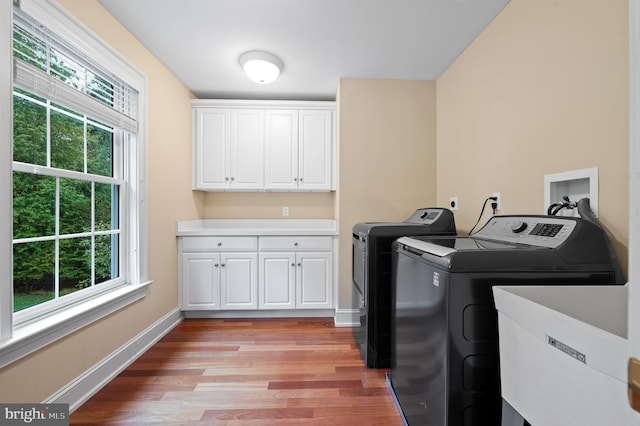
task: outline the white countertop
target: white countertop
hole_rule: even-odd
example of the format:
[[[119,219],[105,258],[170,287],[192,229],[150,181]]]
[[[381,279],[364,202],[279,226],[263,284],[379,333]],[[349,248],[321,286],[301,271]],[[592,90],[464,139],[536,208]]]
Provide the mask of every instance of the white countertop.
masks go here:
[[[176,222],[176,233],[177,237],[194,236],[230,236],[293,235],[306,235],[315,236],[324,235],[333,236],[338,235],[336,221],[331,219],[207,219],[203,220],[180,221]]]

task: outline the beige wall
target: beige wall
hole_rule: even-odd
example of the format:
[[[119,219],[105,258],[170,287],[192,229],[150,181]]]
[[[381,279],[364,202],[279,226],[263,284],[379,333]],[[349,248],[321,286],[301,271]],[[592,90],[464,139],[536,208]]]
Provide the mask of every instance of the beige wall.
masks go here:
[[[148,176],[149,276],[154,281],[146,298],[34,354],[0,370],[0,402],[39,402],[46,399],[177,306],[177,248],[175,234],[175,220],[198,219],[204,214],[202,196],[191,191],[191,93],[95,0],[59,0],[60,4],[113,47],[145,74],[148,79]]]
[[[599,168],[599,206],[600,220],[613,237],[616,250],[624,266],[627,262],[628,231],[628,0],[512,0],[504,10],[437,81],[437,182],[438,204],[445,205],[451,196],[459,196],[460,209],[455,214],[459,230],[468,231],[477,220],[483,200],[494,192],[501,192],[503,210],[499,214],[545,212],[543,180],[545,174],[595,167]]]
[[[341,79],[338,96],[339,174],[336,209],[339,222],[339,309],[350,309],[352,296],[351,269],[351,238],[353,225],[360,222],[381,221],[399,222],[407,218],[416,208],[434,206],[436,199],[435,81],[366,80]]]
[[[240,219],[253,218],[282,219],[282,207],[289,207],[289,219],[335,219],[335,192],[279,193],[272,192],[260,193],[256,192],[238,193],[226,193],[215,192],[204,194],[204,218],[211,219],[226,219],[231,218]]]

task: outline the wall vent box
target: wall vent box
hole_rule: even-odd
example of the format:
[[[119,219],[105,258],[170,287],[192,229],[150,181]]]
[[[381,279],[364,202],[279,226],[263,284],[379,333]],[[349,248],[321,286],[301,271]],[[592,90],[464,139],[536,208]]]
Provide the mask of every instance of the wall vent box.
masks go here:
[[[546,214],[548,208],[551,204],[563,201],[564,195],[568,196],[570,200],[576,202],[585,197],[590,198],[590,205],[595,217],[598,217],[598,167],[591,168],[546,175],[544,176],[544,196],[545,200],[544,213]],[[579,217],[577,209],[563,209],[558,212],[557,216],[566,216]]]

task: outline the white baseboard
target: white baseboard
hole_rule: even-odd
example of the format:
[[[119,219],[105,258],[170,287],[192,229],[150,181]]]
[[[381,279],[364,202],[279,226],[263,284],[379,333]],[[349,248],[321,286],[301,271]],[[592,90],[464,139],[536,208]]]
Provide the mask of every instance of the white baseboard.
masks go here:
[[[356,327],[360,326],[360,319],[359,317],[360,313],[358,309],[337,309],[334,318],[334,323],[336,327]]]
[[[205,310],[197,311],[199,310],[185,311],[183,313],[185,318],[199,318],[197,319],[208,318],[234,319],[251,318],[303,318],[307,317],[312,318],[321,318],[323,317],[330,318],[334,316],[334,309],[302,309],[300,310],[232,310],[223,311]]]
[[[42,403],[64,403],[69,404],[69,412],[72,412],[85,402],[119,374],[183,320],[182,312],[175,309],[153,324],[103,360],[69,383]]]

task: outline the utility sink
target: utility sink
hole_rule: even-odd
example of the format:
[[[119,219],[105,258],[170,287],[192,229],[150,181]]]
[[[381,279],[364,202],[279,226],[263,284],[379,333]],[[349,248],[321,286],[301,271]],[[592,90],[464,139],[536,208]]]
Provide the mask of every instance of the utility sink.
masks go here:
[[[558,426],[575,425],[620,425],[626,423],[627,407],[627,370],[628,352],[627,329],[627,286],[494,286],[493,291],[498,313],[501,389],[503,399],[532,425]]]

